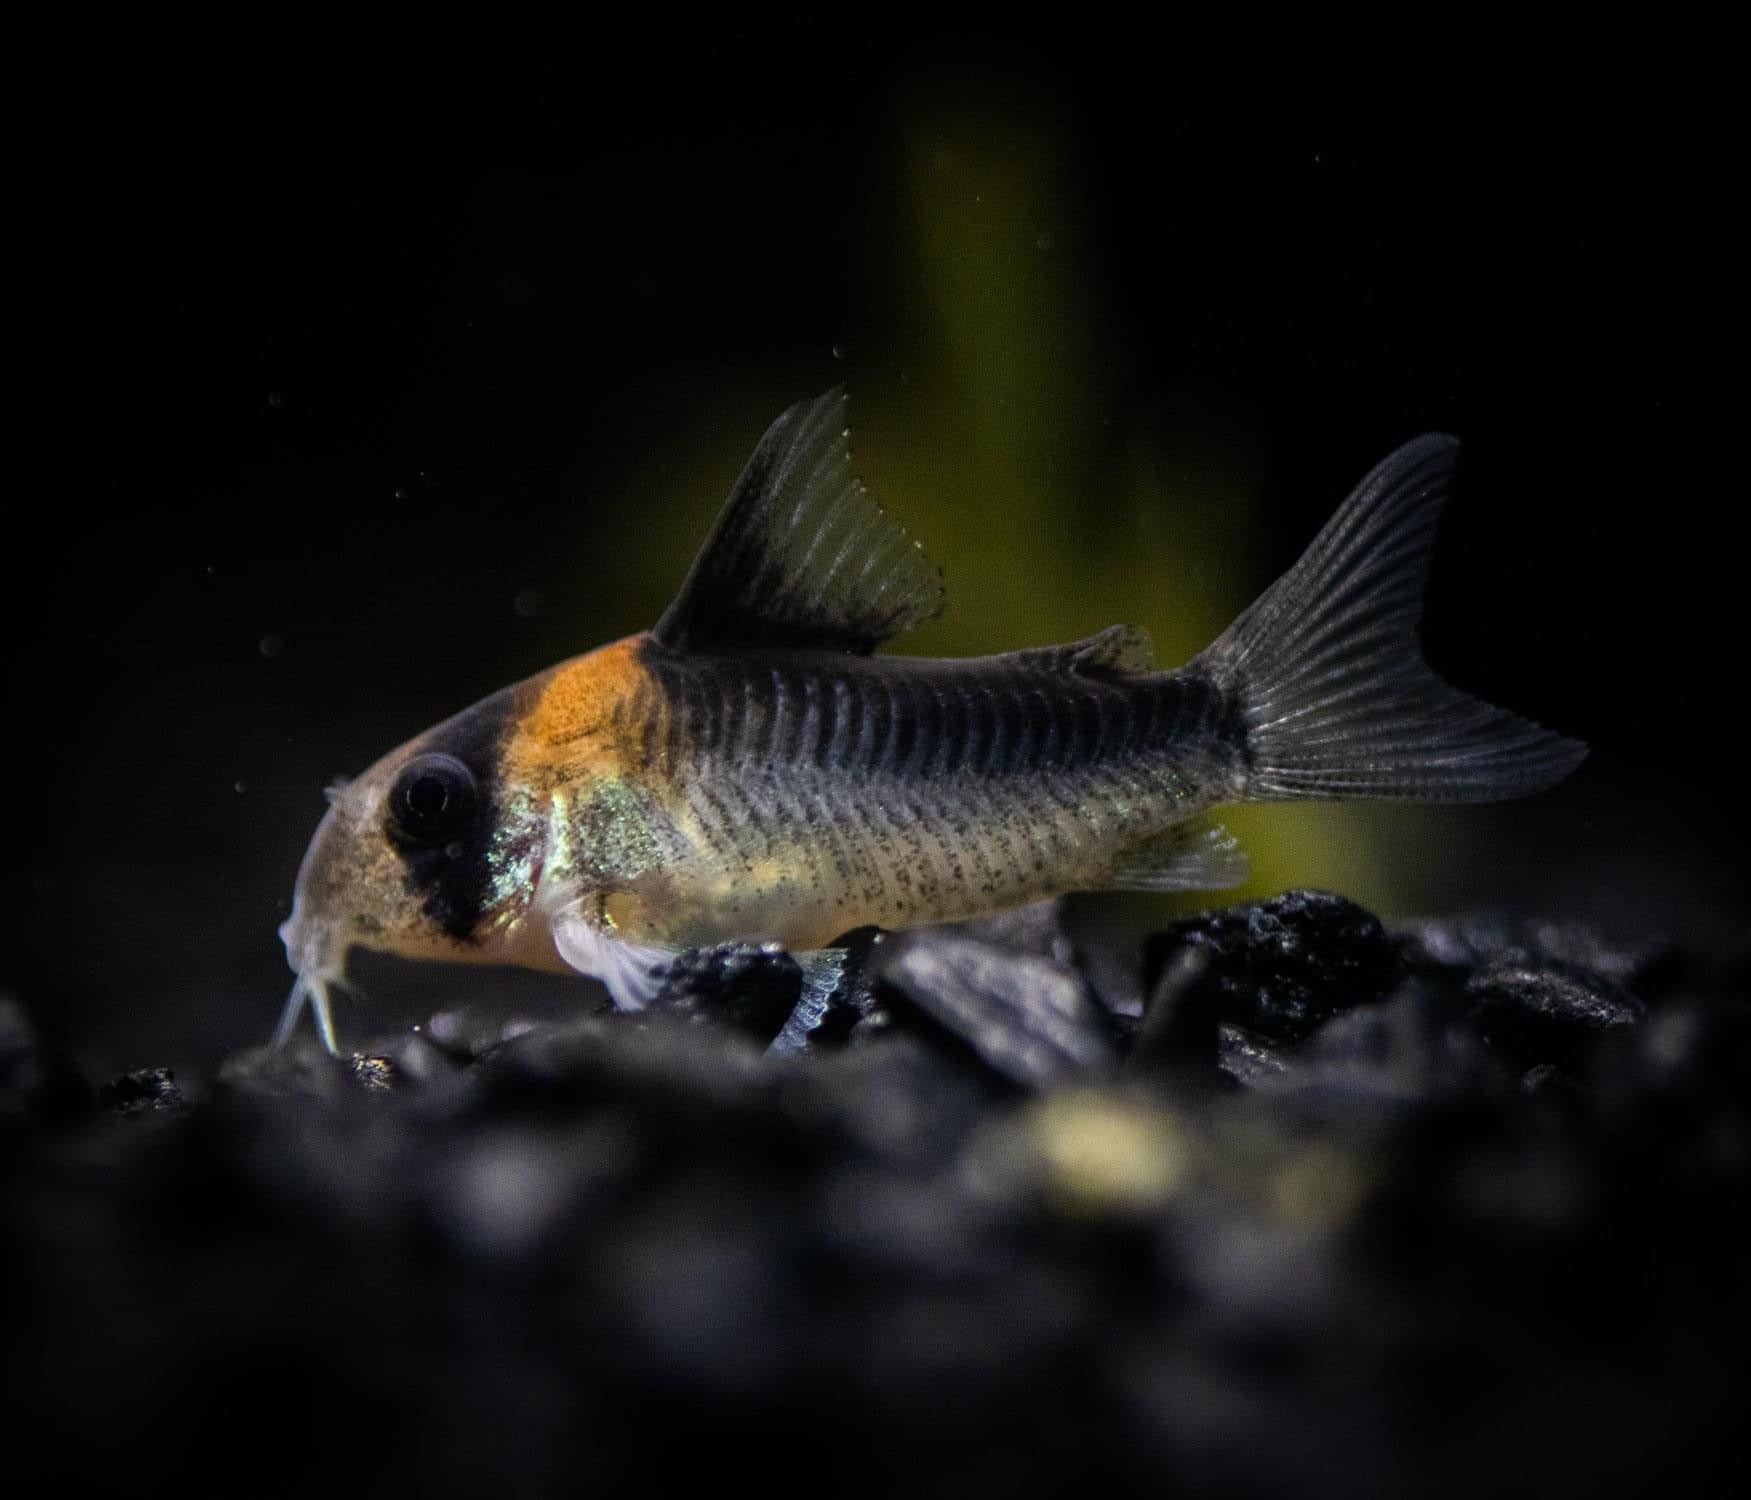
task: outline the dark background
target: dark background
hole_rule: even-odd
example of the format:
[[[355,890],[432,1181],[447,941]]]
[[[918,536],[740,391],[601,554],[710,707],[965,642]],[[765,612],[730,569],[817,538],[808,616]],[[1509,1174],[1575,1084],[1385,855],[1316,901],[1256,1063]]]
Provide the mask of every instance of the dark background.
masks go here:
[[[1722,110],[1703,47],[1669,35],[1544,45],[1516,33],[1194,47],[1182,38],[944,40],[928,54],[869,31],[828,36],[627,23],[574,36],[381,37],[297,31],[249,40],[198,33],[46,39],[20,50],[9,154],[11,413],[7,627],[12,798],[0,976],[61,1039],[115,1066],[210,1060],[267,1033],[288,980],[275,934],[325,783],[508,680],[652,620],[748,447],[780,407],[842,379],[869,402],[871,483],[949,565],[952,619],[918,649],[997,649],[1109,623],[1098,585],[1107,482],[1163,449],[1194,455],[1192,488],[1245,492],[1245,543],[1219,593],[1235,608],[1291,559],[1353,481],[1396,442],[1435,427],[1465,439],[1462,480],[1432,580],[1429,653],[1459,683],[1593,744],[1580,777],[1538,802],[1413,820],[1386,857],[1401,904],[1505,902],[1704,936],[1741,920],[1736,751],[1724,750],[1740,674],[1732,526],[1743,482],[1708,458],[1707,372],[1732,343],[1721,286]],[[1028,448],[1014,472],[1072,459],[1038,482],[1060,526],[1029,544],[1066,557],[1082,608],[1042,603],[1029,641],[981,605],[979,532],[932,470],[1002,474],[1005,411]],[[1188,589],[1224,544],[1220,510],[1180,529],[1172,474],[1154,489]],[[1266,859],[1267,883],[1325,883],[1326,861],[1291,851]]]

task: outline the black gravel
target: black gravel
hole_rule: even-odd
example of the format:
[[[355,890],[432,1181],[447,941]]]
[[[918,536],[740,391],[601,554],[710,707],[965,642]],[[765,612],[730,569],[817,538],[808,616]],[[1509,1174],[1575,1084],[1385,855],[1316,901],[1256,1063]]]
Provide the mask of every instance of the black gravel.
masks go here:
[[[507,1023],[486,1001],[336,1061],[311,1050],[249,1052],[196,1081],[151,1068],[93,1081],[44,1048],[22,1004],[0,1001],[0,1287],[13,1473],[38,1449],[64,1478],[138,1492],[504,1494],[803,1485],[818,1493],[1425,1495],[1670,1493],[1735,1444],[1748,1371],[1751,1007],[1746,964],[1559,924],[1478,915],[1388,928],[1339,897],[1302,891],[1174,924],[1135,963],[1142,1018],[1108,1009],[1101,982],[1131,959],[1084,952],[1043,913],[1004,928],[860,940],[859,958],[790,1051],[769,1050],[803,987],[790,957],[742,945],[688,957],[643,1017],[586,1010],[565,1025]]]

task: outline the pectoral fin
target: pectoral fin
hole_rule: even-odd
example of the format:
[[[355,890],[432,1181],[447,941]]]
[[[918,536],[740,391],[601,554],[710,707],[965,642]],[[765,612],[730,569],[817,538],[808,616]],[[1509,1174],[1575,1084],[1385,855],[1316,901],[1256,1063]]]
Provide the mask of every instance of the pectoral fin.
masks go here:
[[[801,968],[803,981],[799,1000],[778,1036],[769,1046],[769,1052],[778,1053],[803,1050],[816,1040],[832,1009],[839,1007],[858,1014],[868,1014],[873,1002],[872,954],[884,938],[879,929],[866,926],[840,936],[841,946],[792,953]]]
[[[574,903],[554,913],[551,932],[556,950],[568,966],[605,984],[617,1008],[630,1012],[644,1009],[661,988],[666,969],[675,956],[673,949],[621,940],[587,912],[582,903]]]
[[[803,985],[798,1002],[784,1026],[768,1048],[773,1052],[800,1051],[823,1021],[834,996],[845,980],[851,955],[848,949],[833,948],[792,953],[802,970]]]

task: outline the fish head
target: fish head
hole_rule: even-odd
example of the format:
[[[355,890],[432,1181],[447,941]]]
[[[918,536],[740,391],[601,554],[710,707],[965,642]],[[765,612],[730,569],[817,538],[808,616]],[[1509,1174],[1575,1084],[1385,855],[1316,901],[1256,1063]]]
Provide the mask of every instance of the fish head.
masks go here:
[[[354,780],[329,790],[330,804],[300,864],[290,917],[279,928],[290,965],[304,983],[325,985],[343,981],[348,953],[356,946],[407,957],[472,962],[524,962],[528,936],[523,921],[533,904],[541,872],[545,824],[531,798],[505,781],[502,748],[516,720],[518,689],[507,689],[390,752]]]

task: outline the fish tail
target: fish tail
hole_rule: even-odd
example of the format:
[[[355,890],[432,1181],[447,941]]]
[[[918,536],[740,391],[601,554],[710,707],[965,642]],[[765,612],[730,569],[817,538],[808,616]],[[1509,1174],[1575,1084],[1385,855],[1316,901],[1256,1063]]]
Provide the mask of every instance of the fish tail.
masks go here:
[[[1439,514],[1448,496],[1458,445],[1452,437],[1430,433],[1399,448],[1366,477],[1293,567],[1250,606],[1199,659],[1198,666],[1234,698],[1245,729],[1246,795],[1260,800],[1373,798],[1478,802],[1526,796],[1557,784],[1582,761],[1587,747],[1454,689],[1437,677],[1422,659],[1418,633],[1428,563]]]

